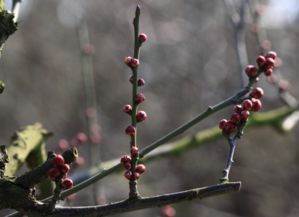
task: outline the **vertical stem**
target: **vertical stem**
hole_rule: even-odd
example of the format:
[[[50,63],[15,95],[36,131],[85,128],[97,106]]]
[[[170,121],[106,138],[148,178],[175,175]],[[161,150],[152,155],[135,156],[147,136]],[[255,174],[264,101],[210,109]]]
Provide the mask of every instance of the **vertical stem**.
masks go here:
[[[136,130],[135,136],[131,136],[131,140],[130,147],[137,146],[137,132],[138,134],[136,117],[138,104],[137,105],[135,98],[137,93],[138,83],[137,85],[138,73],[138,67],[133,67],[135,68],[132,68],[133,77],[132,92],[132,107],[131,122],[132,126],[134,126]],[[139,52],[140,46],[139,37],[139,23],[140,11],[140,7],[141,6],[137,5],[133,22],[134,30],[134,58],[139,59]],[[137,180],[130,180],[129,184],[130,190],[129,197],[132,198],[137,198],[139,195],[137,188]],[[139,157],[131,154],[132,159],[131,166],[131,172],[134,173],[136,166],[138,158]]]
[[[219,180],[222,182],[230,181],[229,180],[229,175],[232,164],[234,162],[233,158],[236,146],[236,141],[238,140],[232,138],[228,138],[228,140],[230,147],[228,156],[225,169],[223,171],[223,177]]]
[[[86,104],[85,110],[88,132],[88,137],[90,142],[88,147],[89,163],[90,168],[96,164],[100,165],[101,161],[99,141],[100,133],[97,114],[97,105],[95,87],[94,80],[93,57],[94,49],[91,43],[87,24],[83,19],[78,28],[78,32],[79,42],[81,50],[82,74],[84,85]],[[99,186],[95,183],[92,189],[92,193],[94,202],[96,203],[98,195],[97,193],[99,190]]]

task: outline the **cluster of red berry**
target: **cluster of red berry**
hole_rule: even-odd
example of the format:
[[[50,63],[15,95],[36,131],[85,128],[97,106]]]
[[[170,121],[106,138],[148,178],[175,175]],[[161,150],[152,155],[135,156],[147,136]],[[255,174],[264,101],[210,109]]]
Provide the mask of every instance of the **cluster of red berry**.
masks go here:
[[[258,76],[259,72],[265,72],[263,73],[267,76],[271,76],[272,74],[275,63],[275,60],[277,56],[276,52],[272,51],[269,51],[265,56],[261,55],[257,57],[256,61],[258,65],[258,68],[253,65],[248,65],[245,69],[245,71],[249,78],[253,78]]]
[[[127,56],[124,61],[131,69],[133,69],[137,68],[139,64],[139,60],[138,59]],[[138,111],[136,114],[136,121],[139,122],[143,121],[147,119],[147,113],[144,111]],[[135,105],[137,105],[145,101],[145,97],[143,93],[137,93],[135,96],[134,100]],[[135,126],[129,125],[126,129],[125,131],[127,135],[131,136],[135,136],[136,130]],[[124,112],[130,115],[132,115],[132,106],[129,104],[125,104],[122,109],[123,111]],[[147,40],[147,36],[145,33],[141,33],[139,36],[139,40],[140,44],[141,44]],[[137,85],[140,87],[144,86],[145,85],[145,81],[143,78],[139,78],[137,81]],[[129,80],[133,85],[133,76],[131,76]]]
[[[132,168],[132,158],[138,159],[139,153],[138,146],[131,146],[131,156],[126,155],[121,158],[121,162],[126,170],[124,176],[129,180],[137,180],[140,176],[146,169],[145,165],[141,164],[136,165],[134,171]],[[141,110],[137,112],[137,106],[145,101],[145,97],[143,93],[137,92],[134,97],[133,106],[129,104],[124,105],[122,109],[124,113],[135,116],[136,123],[146,120],[148,116],[146,112]],[[139,64],[139,60],[138,59],[127,56],[124,61],[126,65],[130,67],[134,73]],[[133,123],[125,129],[125,133],[131,137],[135,137],[136,133],[136,128]],[[138,38],[139,46],[147,40],[147,36],[145,33],[141,33]],[[141,87],[145,85],[145,80],[142,78],[137,79],[137,87]],[[132,75],[129,79],[130,83],[134,84],[134,76]],[[134,114],[133,112],[134,109]]]
[[[228,135],[234,132],[236,129],[247,121],[250,115],[250,111],[255,112],[259,111],[262,107],[262,103],[260,99],[261,99],[264,94],[263,89],[259,87],[255,87],[250,93],[248,98],[244,99],[241,104],[234,105],[234,112],[231,116],[229,120],[223,118],[219,123],[219,127],[223,133]],[[262,71],[266,76],[271,76],[273,71],[274,66],[277,55],[275,51],[270,51],[264,56],[261,55],[257,57],[256,61],[258,65],[258,68],[253,65],[249,65],[245,68],[245,72],[250,79],[257,78]]]
[[[70,170],[70,166],[69,165],[65,163],[64,158],[62,155],[56,155],[53,159],[53,167],[48,170],[47,174],[49,179],[56,182],[60,182],[63,189],[68,189],[73,187],[73,183],[72,179],[66,177],[69,170]]]
[[[135,180],[139,179],[140,175],[141,174],[145,172],[146,168],[147,167],[143,164],[138,164],[136,167],[134,172],[131,171],[131,164],[132,160],[130,156],[128,155],[124,155],[121,159],[120,161],[122,165],[123,165],[126,170],[124,174],[125,177],[129,180]],[[131,150],[131,154],[138,154],[138,148],[136,147],[132,147]],[[135,150],[132,150],[133,149]]]
[[[248,120],[250,113],[250,111],[255,112],[259,111],[262,107],[261,99],[264,94],[263,88],[257,87],[252,90],[252,91],[249,98],[244,100],[241,104],[238,104],[234,106],[234,112],[231,116],[229,120],[225,119],[222,119],[219,123],[219,128],[226,134],[230,134],[236,130],[238,126],[243,124]]]

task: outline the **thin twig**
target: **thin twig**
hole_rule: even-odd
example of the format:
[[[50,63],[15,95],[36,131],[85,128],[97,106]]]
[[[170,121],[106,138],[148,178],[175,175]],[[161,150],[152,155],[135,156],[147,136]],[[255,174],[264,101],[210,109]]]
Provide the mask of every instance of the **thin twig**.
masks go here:
[[[137,90],[138,86],[137,82],[138,76],[138,66],[136,67],[132,67],[132,79],[133,77],[132,86],[132,103],[131,122],[132,126],[136,129],[135,133],[131,138],[130,148],[137,146],[137,137],[138,133],[137,126],[137,122],[136,117],[138,104],[136,101]],[[133,20],[134,32],[134,57],[135,59],[139,59],[140,44],[139,39],[139,25],[140,11],[140,7],[138,4],[135,11],[135,16]],[[137,180],[132,178],[129,182],[129,186],[130,190],[129,195],[130,198],[134,198],[139,197],[139,193],[137,187]],[[138,156],[131,154],[132,159],[131,164],[131,173],[133,174],[135,170],[137,164],[138,158]]]
[[[245,36],[245,20],[246,10],[247,0],[241,0],[241,4],[238,12],[235,8],[232,2],[228,0],[224,0],[224,4],[226,8],[228,16],[229,16],[232,26],[234,30],[235,45],[236,51],[239,67],[241,86],[242,87],[244,86],[247,79],[247,78],[243,72],[243,70],[248,63],[247,48],[246,49]]]

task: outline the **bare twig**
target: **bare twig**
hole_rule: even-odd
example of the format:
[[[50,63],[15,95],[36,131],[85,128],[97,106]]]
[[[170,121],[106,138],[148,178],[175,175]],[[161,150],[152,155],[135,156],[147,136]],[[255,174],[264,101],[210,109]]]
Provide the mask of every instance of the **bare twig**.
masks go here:
[[[247,48],[246,49],[245,36],[245,20],[246,10],[247,0],[241,0],[241,4],[238,12],[231,0],[224,0],[224,4],[227,10],[227,13],[230,19],[232,26],[234,30],[235,44],[236,51],[239,67],[240,76],[241,80],[241,86],[242,88],[245,84],[247,78],[243,72],[243,70],[248,63]]]

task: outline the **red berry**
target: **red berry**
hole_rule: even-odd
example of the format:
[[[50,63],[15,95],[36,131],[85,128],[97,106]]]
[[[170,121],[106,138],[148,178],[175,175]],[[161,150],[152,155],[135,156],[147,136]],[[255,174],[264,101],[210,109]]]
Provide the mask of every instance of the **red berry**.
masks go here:
[[[139,122],[143,121],[147,119],[147,115],[145,111],[138,111],[136,115],[136,118],[138,122]]]
[[[275,60],[277,56],[277,53],[273,51],[269,51],[265,56],[267,58],[271,58]]]
[[[131,168],[131,163],[128,162],[124,164],[124,168],[127,170],[130,170]]]
[[[219,128],[223,130],[225,126],[228,121],[225,119],[221,119],[223,120],[220,120],[219,124]]]
[[[143,103],[141,102],[145,101],[145,96],[141,93],[137,93],[135,97],[135,102],[138,104]]]
[[[236,128],[236,126],[232,121],[228,121],[225,125],[223,129],[223,133],[228,134],[232,133]]]
[[[260,100],[258,99],[252,98],[252,101],[253,105],[251,110],[255,112],[259,111],[262,107],[262,104]]]
[[[76,137],[78,141],[78,142],[82,144],[82,143],[86,143],[88,139],[87,135],[85,133],[81,132],[79,132]]]
[[[53,162],[56,166],[60,165],[63,165],[64,163],[64,157],[61,155],[57,155],[53,158]]]
[[[56,178],[60,175],[60,171],[56,168],[52,168],[47,171],[47,175],[50,180],[55,181]]]
[[[251,109],[253,105],[252,101],[249,99],[247,99],[243,101],[242,104],[242,105],[245,110],[251,110]]]
[[[266,70],[274,67],[275,61],[273,58],[266,58],[266,62],[265,62],[264,66]]]
[[[145,33],[141,33],[139,36],[139,41],[142,43],[146,41],[147,39],[147,35]]]
[[[265,57],[260,55],[260,56],[257,57],[256,61],[259,67],[261,67],[265,64],[266,60],[266,58]]]
[[[139,155],[139,151],[138,147],[134,146],[130,148],[132,149],[130,151],[133,156],[138,156]]]
[[[233,113],[235,114],[232,114],[230,119],[234,124],[238,124],[241,120],[241,116],[237,113]]]
[[[68,178],[65,178],[62,182],[61,184],[64,189],[69,189],[73,187],[73,183],[72,179]]]
[[[128,171],[125,171],[124,176],[126,178],[129,180],[133,179],[132,178],[132,172],[130,170],[126,170]]]
[[[130,62],[131,62],[132,58],[131,56],[126,56],[124,60],[124,63],[129,66]]]
[[[136,68],[139,64],[139,60],[135,58],[132,58],[129,64],[130,67],[132,68]]]
[[[131,180],[135,180],[139,179],[140,175],[140,173],[136,172],[134,172],[131,177]]]
[[[253,89],[250,94],[251,97],[258,99],[262,98],[264,94],[264,90],[262,89],[263,88],[257,87]]]
[[[144,86],[145,84],[145,80],[141,78],[139,80],[138,78],[137,84],[138,82],[138,86]]]
[[[257,68],[255,66],[251,65],[247,65],[247,68],[246,66],[245,71],[249,78],[251,78],[257,76]]]
[[[127,104],[123,106],[122,111],[128,114],[131,114],[132,110],[132,106],[129,104]]]
[[[267,70],[263,73],[268,77],[271,76],[273,72],[273,69],[271,68],[270,68],[266,69]]]
[[[141,174],[145,172],[146,170],[146,166],[143,164],[138,164],[135,169],[136,172]]]
[[[238,104],[239,105],[235,105],[234,107],[234,111],[237,113],[241,113],[243,110],[243,106]]]
[[[61,164],[63,165],[58,165],[57,167],[62,174],[66,174],[70,169],[70,166],[67,164]]]
[[[136,128],[135,127],[130,125],[130,126],[127,127],[125,131],[126,134],[130,136],[134,136],[136,132]]]
[[[240,115],[241,115],[241,120],[243,121],[247,121],[249,117],[250,113],[248,110],[243,110]]]
[[[120,161],[122,164],[129,163],[130,163],[132,159],[131,158],[131,157],[127,155],[123,155],[125,156],[122,156]]]
[[[126,58],[125,56],[124,62],[125,64],[132,68],[136,68],[139,64],[139,60],[135,58],[130,57],[132,56],[127,56]]]

